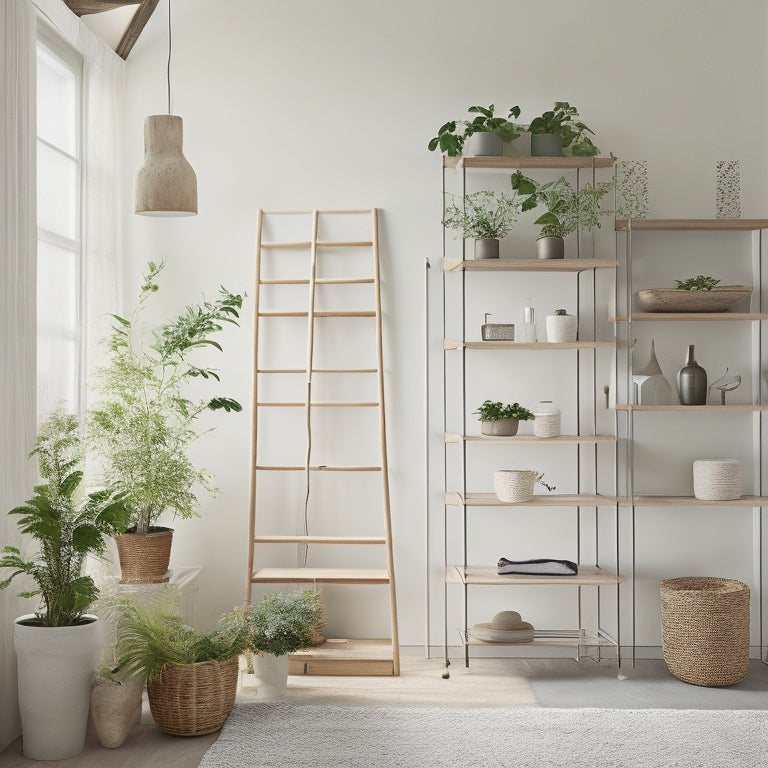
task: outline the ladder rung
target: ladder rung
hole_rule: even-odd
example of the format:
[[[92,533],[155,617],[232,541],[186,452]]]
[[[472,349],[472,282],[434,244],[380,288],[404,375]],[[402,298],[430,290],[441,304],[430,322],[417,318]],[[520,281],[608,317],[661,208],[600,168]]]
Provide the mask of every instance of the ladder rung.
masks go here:
[[[308,544],[341,544],[364,545],[382,545],[386,544],[386,538],[382,537],[365,537],[361,536],[353,537],[332,536],[286,535],[263,535],[254,537],[254,543],[285,543]]]
[[[312,245],[310,241],[300,241],[296,242],[262,242],[259,246],[263,249],[289,249],[308,248]]]
[[[356,317],[376,317],[376,311],[364,310],[336,311],[326,310],[318,310],[313,313],[314,317],[326,318],[331,317],[349,318]],[[261,317],[307,317],[309,313],[306,311],[294,311],[268,310],[257,313]]]
[[[309,467],[309,471],[323,471],[356,472],[381,471],[383,467],[379,466],[347,465],[347,466],[338,465],[318,465]],[[305,465],[256,465],[255,470],[292,471],[306,471]]]
[[[338,402],[312,402],[308,405],[312,407],[379,407],[379,402],[346,402],[340,401]],[[307,402],[258,402],[256,406],[263,407],[306,407]]]
[[[297,241],[295,242],[261,242],[261,248],[274,249],[284,249],[311,248],[312,241]],[[374,243],[371,241],[316,241],[316,247],[371,247]]]
[[[252,575],[252,582],[257,583],[294,583],[313,582],[359,584],[388,584],[390,580],[387,571],[383,569],[349,568],[288,568],[270,567],[257,570]]]
[[[317,210],[318,214],[326,215],[339,214],[371,214],[374,209],[351,209],[349,210]],[[315,213],[315,210],[309,209],[311,210],[291,210],[269,211],[262,211],[263,215],[305,215]]]
[[[338,284],[374,284],[374,278],[319,278],[315,280],[315,285]],[[263,285],[309,285],[309,279],[306,278],[302,279],[260,279],[259,283]]]
[[[319,369],[313,368],[311,373],[354,373],[358,374],[365,373],[378,373],[378,368],[344,369]],[[273,374],[306,374],[306,369],[257,369],[256,373]]]

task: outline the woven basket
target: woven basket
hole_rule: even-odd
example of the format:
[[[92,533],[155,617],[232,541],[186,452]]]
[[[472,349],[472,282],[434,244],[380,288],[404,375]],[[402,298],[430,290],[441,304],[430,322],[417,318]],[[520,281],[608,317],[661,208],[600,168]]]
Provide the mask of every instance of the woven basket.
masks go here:
[[[747,676],[749,667],[750,614],[750,591],[748,586],[739,581],[708,577],[688,577],[660,581],[663,654],[670,673],[682,681],[696,685],[716,687],[740,683]]]
[[[499,470],[494,472],[494,484],[495,492],[500,501],[510,503],[532,501],[534,494],[534,486],[539,473],[534,470]]]
[[[158,679],[147,682],[148,697],[152,716],[160,729],[167,734],[179,736],[196,736],[215,732],[222,727],[235,703],[238,675],[238,657],[235,656],[223,662],[210,661],[184,665],[166,664]]]
[[[126,584],[159,583],[166,580],[170,557],[173,533],[173,529],[161,528],[146,534],[127,533],[115,536],[121,569],[121,583]]]

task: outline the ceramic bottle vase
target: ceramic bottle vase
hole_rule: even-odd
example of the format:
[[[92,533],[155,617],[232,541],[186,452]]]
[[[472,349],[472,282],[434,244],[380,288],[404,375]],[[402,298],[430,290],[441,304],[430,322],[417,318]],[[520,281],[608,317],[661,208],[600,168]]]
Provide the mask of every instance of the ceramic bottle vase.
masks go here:
[[[694,345],[689,345],[687,362],[678,373],[678,385],[681,405],[705,405],[707,396],[707,378],[706,371],[696,361],[694,355]]]

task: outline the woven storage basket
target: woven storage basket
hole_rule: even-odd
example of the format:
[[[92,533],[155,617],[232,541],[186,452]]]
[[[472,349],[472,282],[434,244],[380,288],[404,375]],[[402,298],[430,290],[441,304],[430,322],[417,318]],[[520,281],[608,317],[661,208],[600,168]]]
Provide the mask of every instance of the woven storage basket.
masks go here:
[[[173,533],[173,529],[158,529],[143,535],[131,533],[115,536],[121,568],[121,583],[128,584],[159,583],[166,579],[170,558]]]
[[[167,734],[179,736],[196,736],[215,732],[222,727],[235,703],[238,675],[238,656],[222,662],[212,661],[183,665],[170,664],[165,666],[159,678],[146,684],[151,713],[159,728]]]
[[[533,470],[499,470],[494,472],[494,484],[495,492],[500,501],[511,503],[532,501],[534,494],[534,486],[539,473]]]
[[[748,586],[739,581],[712,577],[688,577],[660,581],[663,654],[670,672],[679,679],[695,685],[716,687],[736,684],[747,676],[749,667],[750,609],[750,591]]]

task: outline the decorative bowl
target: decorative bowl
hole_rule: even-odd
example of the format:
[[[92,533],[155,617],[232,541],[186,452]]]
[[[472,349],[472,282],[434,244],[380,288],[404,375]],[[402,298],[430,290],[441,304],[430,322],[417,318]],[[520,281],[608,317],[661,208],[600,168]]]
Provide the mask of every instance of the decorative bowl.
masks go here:
[[[743,285],[732,285],[730,286],[718,286],[709,291],[692,291],[676,289],[648,289],[639,291],[637,295],[644,310],[648,312],[724,312],[729,310],[751,295],[752,287]]]

